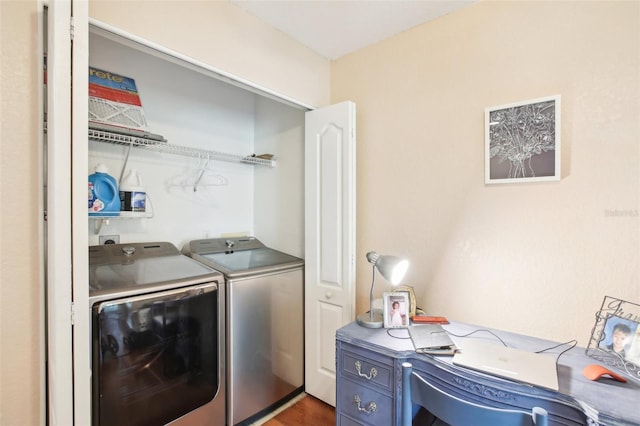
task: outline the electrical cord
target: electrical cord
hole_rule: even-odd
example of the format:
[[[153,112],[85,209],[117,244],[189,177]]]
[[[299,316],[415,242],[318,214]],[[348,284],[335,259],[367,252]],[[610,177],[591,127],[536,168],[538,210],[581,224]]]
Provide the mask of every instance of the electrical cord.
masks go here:
[[[455,334],[449,331],[447,331],[447,333],[456,337],[460,337],[462,338],[467,337],[475,333],[480,332],[486,332],[492,335],[496,338],[506,347],[508,347],[508,346],[498,335],[487,329],[478,329],[469,333],[462,335]]]
[[[406,339],[410,339],[410,336],[407,336],[405,337],[393,335],[390,331],[394,329],[389,328],[387,330],[386,328],[386,333],[391,337],[396,339],[400,339],[402,340]],[[408,330],[406,329],[405,329],[407,333],[408,335]]]
[[[565,345],[571,345],[559,353],[556,358],[556,362],[557,364],[561,356],[570,350],[577,346],[577,340],[573,339],[566,342],[560,343],[550,347],[539,350],[533,352],[538,354],[558,348]],[[445,330],[446,333],[453,336],[462,338],[467,337],[479,332],[485,332],[490,334],[502,343],[505,347],[509,347],[503,339],[496,334],[490,330],[486,329],[478,329],[473,331],[466,334],[456,334]],[[412,338],[409,336],[404,337],[402,336],[398,336],[391,333],[391,329],[386,329],[386,332],[390,337],[403,340]],[[408,335],[408,329],[407,332]]]
[[[568,348],[559,353],[557,357],[556,358],[556,362],[557,364],[559,360],[562,355],[577,346],[578,341],[574,339],[569,341],[565,342],[537,351],[533,352],[538,354],[566,345],[570,345]]]
[[[566,345],[570,345],[568,348],[559,353],[555,360],[557,364],[562,355],[577,346],[577,340],[573,339],[566,342],[560,343],[550,347],[533,352],[538,354]],[[485,329],[479,329],[463,335],[459,335],[446,331],[451,335],[458,337],[467,337],[477,332],[485,331],[489,333],[498,339],[505,347],[509,347],[498,335],[489,330]]]

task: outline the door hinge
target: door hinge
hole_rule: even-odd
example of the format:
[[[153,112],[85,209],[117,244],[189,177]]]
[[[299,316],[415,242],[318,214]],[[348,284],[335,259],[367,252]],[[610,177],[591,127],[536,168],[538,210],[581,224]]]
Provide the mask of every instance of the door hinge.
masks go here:
[[[71,321],[71,325],[75,325],[75,304],[73,301],[71,304],[71,315],[70,317]]]
[[[72,16],[70,19],[70,36],[71,40],[74,40],[74,30],[75,32],[74,20]]]

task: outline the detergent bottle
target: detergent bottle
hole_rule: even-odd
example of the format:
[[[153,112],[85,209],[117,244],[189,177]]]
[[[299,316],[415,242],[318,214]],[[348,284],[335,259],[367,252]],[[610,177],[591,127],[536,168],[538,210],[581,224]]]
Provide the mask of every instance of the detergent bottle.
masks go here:
[[[117,184],[115,178],[108,174],[108,168],[103,164],[98,164],[93,174],[89,175],[88,182],[88,211],[90,216],[118,216],[120,209],[120,202]]]

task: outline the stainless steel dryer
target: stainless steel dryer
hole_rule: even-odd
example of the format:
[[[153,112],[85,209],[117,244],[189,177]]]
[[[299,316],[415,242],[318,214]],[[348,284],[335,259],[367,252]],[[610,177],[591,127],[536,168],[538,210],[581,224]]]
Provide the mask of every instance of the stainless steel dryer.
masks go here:
[[[303,293],[303,260],[267,247],[254,237],[208,239],[191,241],[183,247],[183,253],[223,273],[226,279],[227,301],[227,393],[228,405],[227,412],[229,425],[248,424],[302,391],[304,382]]]
[[[167,242],[89,246],[90,300],[92,326],[92,420],[94,425],[224,425],[226,420],[225,387],[225,288],[222,274],[180,253],[175,246]]]

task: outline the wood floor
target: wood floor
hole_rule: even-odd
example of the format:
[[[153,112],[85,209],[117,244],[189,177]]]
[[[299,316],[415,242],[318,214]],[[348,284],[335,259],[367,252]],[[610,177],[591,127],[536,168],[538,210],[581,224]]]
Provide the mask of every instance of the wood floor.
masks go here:
[[[336,424],[335,413],[335,408],[309,395],[305,395],[290,406],[270,419],[259,424],[266,426],[332,426]]]

